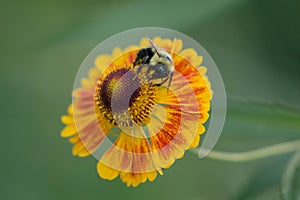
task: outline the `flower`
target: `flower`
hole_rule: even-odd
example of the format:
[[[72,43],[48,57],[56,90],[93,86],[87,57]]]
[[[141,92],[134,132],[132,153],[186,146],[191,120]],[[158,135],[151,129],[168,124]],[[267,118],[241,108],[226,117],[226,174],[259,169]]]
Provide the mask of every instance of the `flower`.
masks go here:
[[[92,154],[99,159],[97,166],[98,175],[104,179],[112,180],[119,176],[126,185],[135,187],[147,180],[152,181],[156,178],[158,174],[163,175],[163,170],[172,166],[176,159],[182,158],[186,150],[197,147],[201,136],[205,131],[204,123],[208,120],[212,93],[210,83],[206,75],[206,68],[202,64],[203,57],[197,54],[195,50],[190,48],[182,50],[183,45],[182,40],[178,39],[173,40],[156,37],[153,41],[159,47],[166,50],[172,55],[174,64],[174,74],[169,89],[166,85],[142,84],[135,76],[135,72],[132,65],[139,50],[150,45],[147,39],[143,38],[138,46],[130,46],[122,50],[116,46],[111,55],[99,55],[95,61],[95,67],[89,70],[88,77],[81,80],[81,87],[73,91],[73,102],[68,109],[68,115],[62,116],[61,120],[66,125],[61,133],[62,137],[69,138],[69,142],[74,144],[72,153],[77,156],[84,157]]]

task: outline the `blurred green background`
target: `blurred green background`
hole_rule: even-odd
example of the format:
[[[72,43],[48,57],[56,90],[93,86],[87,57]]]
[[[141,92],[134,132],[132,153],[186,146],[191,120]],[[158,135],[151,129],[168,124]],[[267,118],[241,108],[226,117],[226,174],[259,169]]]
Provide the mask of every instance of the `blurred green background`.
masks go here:
[[[235,163],[216,161],[208,159],[199,160],[193,153],[189,153],[152,183],[146,183],[136,188],[128,188],[118,179],[114,181],[106,181],[99,178],[96,172],[96,160],[92,157],[81,159],[71,155],[71,144],[59,136],[63,126],[60,120],[70,102],[73,83],[78,68],[85,57],[97,44],[113,34],[135,27],[154,26],[169,28],[185,33],[201,43],[214,59],[223,77],[229,99],[238,97],[248,100],[282,101],[299,106],[300,92],[300,0],[212,0],[190,1],[176,0],[170,1],[106,0],[98,1],[94,0],[80,1],[55,0],[41,1],[34,0],[24,1],[1,1],[0,3],[1,28],[0,35],[0,57],[1,113],[2,141],[0,147],[2,154],[0,170],[0,199],[31,199],[55,200],[68,199],[78,200],[85,199],[141,199],[145,200],[156,199],[190,200],[205,199],[280,199],[280,184],[285,165],[290,155],[276,157],[245,163]],[[277,119],[276,124],[273,120],[256,119],[264,111],[252,112],[252,119],[247,118],[248,108],[238,109],[229,101],[228,116],[223,133],[216,147],[217,150],[240,151],[299,138],[299,127],[281,123],[279,112],[273,112],[272,107],[268,112]]]

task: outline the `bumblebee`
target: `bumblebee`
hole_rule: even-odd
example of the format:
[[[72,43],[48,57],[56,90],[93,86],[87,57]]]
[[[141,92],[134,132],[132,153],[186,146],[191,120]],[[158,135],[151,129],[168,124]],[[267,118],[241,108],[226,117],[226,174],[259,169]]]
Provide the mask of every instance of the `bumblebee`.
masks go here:
[[[160,86],[167,82],[169,79],[168,88],[169,88],[171,83],[174,71],[174,66],[172,56],[166,51],[164,49],[158,48],[150,38],[148,38],[149,41],[151,45],[151,47],[144,48],[139,51],[133,64],[134,69],[136,74],[136,77],[144,84],[150,84],[158,86]]]

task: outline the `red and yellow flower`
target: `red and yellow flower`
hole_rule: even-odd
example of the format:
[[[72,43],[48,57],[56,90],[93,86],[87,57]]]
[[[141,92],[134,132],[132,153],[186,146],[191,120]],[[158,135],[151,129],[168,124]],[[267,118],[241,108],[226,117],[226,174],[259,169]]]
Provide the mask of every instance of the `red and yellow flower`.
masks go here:
[[[73,102],[68,109],[68,115],[62,116],[61,120],[66,125],[60,136],[68,138],[73,145],[73,155],[81,157],[88,156],[92,154],[99,159],[97,170],[100,177],[109,180],[113,180],[118,176],[129,186],[136,186],[148,180],[153,181],[159,174],[163,174],[162,170],[171,166],[176,159],[182,158],[186,150],[197,147],[201,136],[205,131],[204,123],[208,120],[212,93],[209,80],[206,75],[206,68],[202,64],[203,57],[197,54],[194,49],[182,49],[182,39],[173,40],[157,38],[153,40],[155,44],[169,52],[173,56],[175,71],[170,87],[147,84],[142,85],[138,81],[134,81],[134,74],[132,70],[132,65],[139,50],[150,45],[146,38],[142,39],[138,46],[130,46],[122,50],[118,47],[114,49],[111,55],[99,55],[95,61],[95,67],[89,70],[88,78],[81,80],[81,87],[73,91]]]

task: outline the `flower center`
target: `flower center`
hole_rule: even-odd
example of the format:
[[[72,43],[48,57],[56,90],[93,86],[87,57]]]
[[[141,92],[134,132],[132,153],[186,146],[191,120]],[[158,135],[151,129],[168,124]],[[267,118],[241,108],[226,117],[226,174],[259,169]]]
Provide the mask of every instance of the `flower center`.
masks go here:
[[[111,123],[117,126],[121,126],[130,127],[135,124],[140,126],[149,122],[150,120],[149,115],[151,110],[155,103],[156,99],[156,94],[157,86],[149,85],[142,85],[136,77],[134,71],[129,68],[122,68],[113,71],[105,75],[101,76],[97,83],[95,95],[96,109]]]

